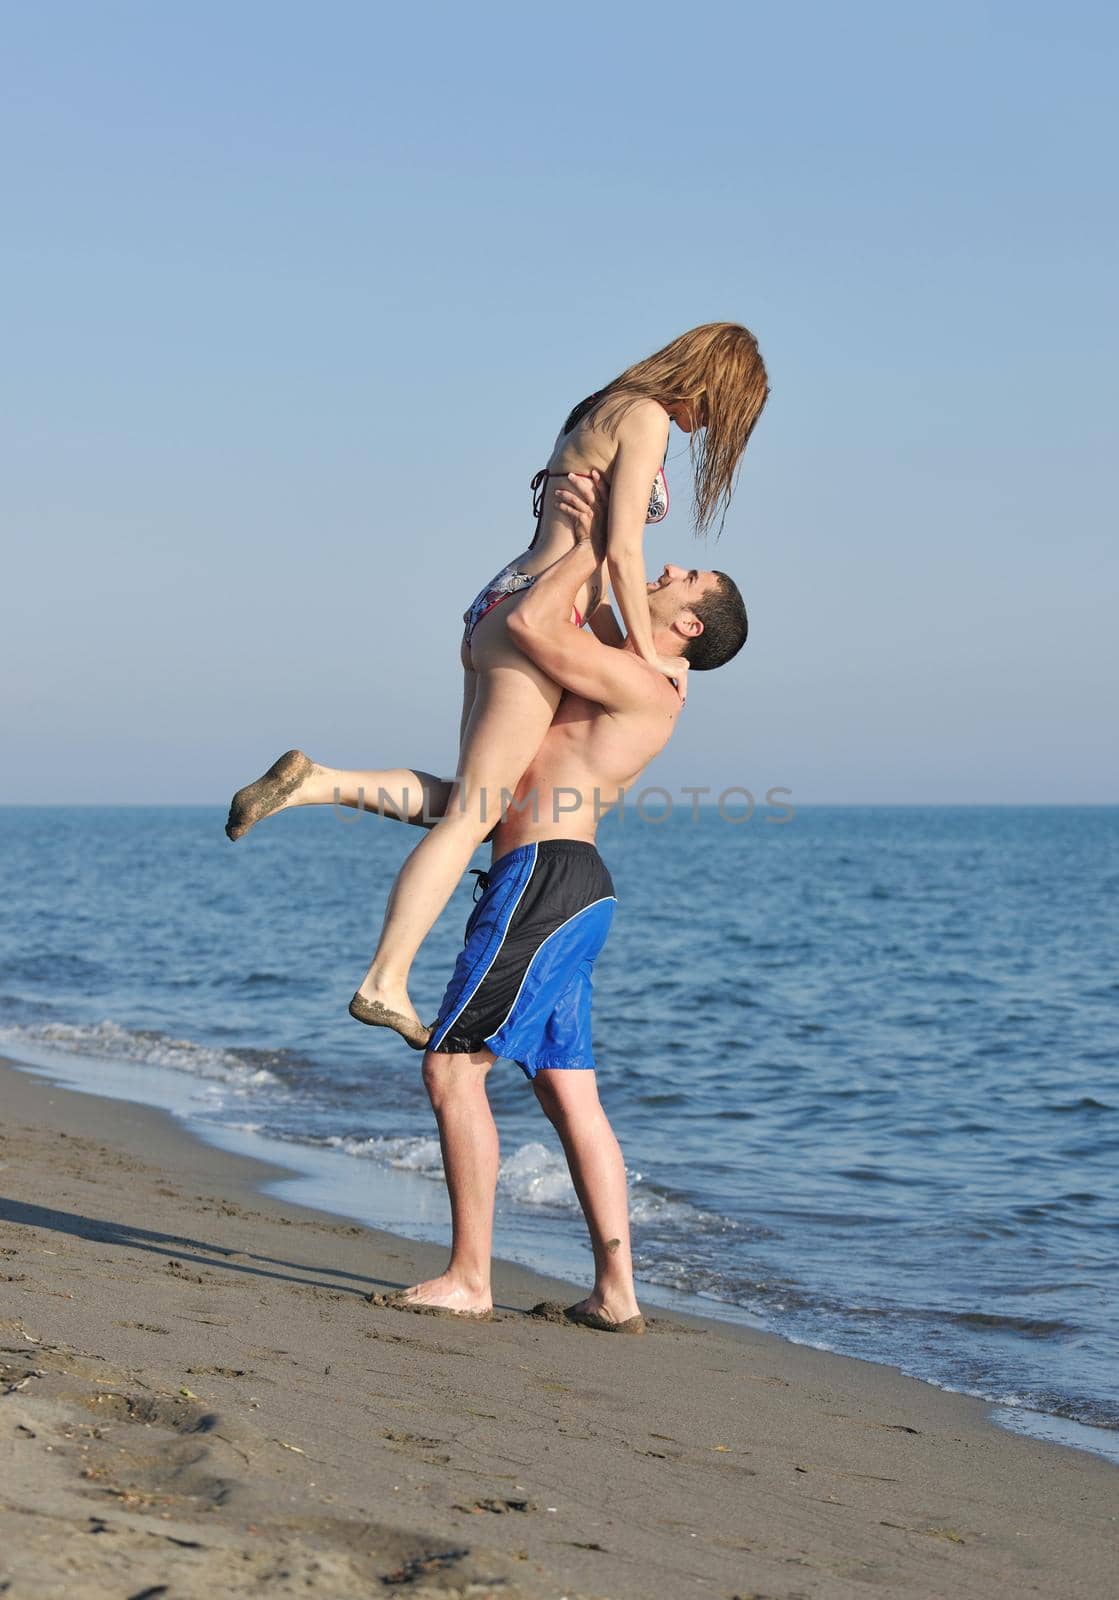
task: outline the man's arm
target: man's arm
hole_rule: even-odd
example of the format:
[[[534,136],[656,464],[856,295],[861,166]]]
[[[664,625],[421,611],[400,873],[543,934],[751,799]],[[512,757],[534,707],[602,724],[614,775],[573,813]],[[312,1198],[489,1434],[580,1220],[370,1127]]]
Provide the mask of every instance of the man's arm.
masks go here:
[[[510,638],[561,687],[614,711],[646,705],[659,692],[658,675],[629,652],[604,645],[584,631],[572,625],[570,617],[577,592],[595,573],[600,561],[589,538],[581,538],[569,552],[543,573],[512,607],[507,624]]]

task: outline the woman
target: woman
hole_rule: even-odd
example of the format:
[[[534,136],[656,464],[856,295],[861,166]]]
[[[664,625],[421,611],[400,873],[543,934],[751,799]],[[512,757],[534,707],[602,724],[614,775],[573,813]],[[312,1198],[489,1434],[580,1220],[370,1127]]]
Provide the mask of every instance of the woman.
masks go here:
[[[485,839],[549,730],[562,690],[510,641],[507,623],[519,595],[573,545],[572,517],[546,492],[548,479],[598,472],[609,491],[605,568],[626,630],[644,661],[671,678],[684,698],[686,668],[678,658],[660,660],[653,647],[642,544],[644,524],[662,520],[669,506],[663,467],[671,422],[691,436],[697,533],[722,526],[743,452],[768,396],[766,370],[753,333],[736,323],[712,323],[695,328],[631,367],[571,411],[546,466],[532,481],[537,526],[529,547],[485,586],[465,613],[461,656],[465,677],[458,778],[446,813],[409,856],[392,887],[377,952],[348,1009],[357,1020],[395,1029],[416,1049],[423,1049],[430,1034],[409,1000],[407,985],[411,963],[481,842]],[[602,567],[577,596],[572,621],[577,627],[588,621],[605,642],[621,643],[623,636],[608,606],[599,611],[604,581]],[[278,772],[275,783],[299,782],[300,774]]]

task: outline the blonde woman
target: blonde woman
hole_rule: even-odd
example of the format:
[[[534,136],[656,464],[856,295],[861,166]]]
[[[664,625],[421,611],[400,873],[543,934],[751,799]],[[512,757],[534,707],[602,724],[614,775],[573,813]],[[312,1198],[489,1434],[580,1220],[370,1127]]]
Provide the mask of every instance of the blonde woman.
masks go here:
[[[465,677],[458,776],[447,811],[406,860],[391,890],[380,940],[368,971],[350,1004],[350,1014],[362,1022],[396,1029],[413,1048],[424,1049],[430,1034],[413,1007],[406,985],[415,954],[545,738],[562,691],[510,638],[508,622],[521,594],[574,544],[573,518],[547,489],[549,479],[592,475],[608,493],[605,562],[577,595],[571,622],[586,623],[607,643],[621,643],[623,635],[609,606],[600,606],[606,577],[636,651],[653,670],[670,677],[685,698],[687,665],[678,656],[663,661],[653,648],[643,550],[644,527],[668,513],[668,491],[663,470],[671,422],[691,436],[697,534],[721,530],[742,456],[768,395],[767,374],[754,334],[741,325],[723,322],[698,326],[625,371],[570,412],[546,466],[532,481],[537,525],[530,545],[484,587],[465,613],[461,655]],[[239,837],[273,802],[302,782],[303,772],[279,769],[298,755],[292,751],[260,782],[235,796],[229,835]]]

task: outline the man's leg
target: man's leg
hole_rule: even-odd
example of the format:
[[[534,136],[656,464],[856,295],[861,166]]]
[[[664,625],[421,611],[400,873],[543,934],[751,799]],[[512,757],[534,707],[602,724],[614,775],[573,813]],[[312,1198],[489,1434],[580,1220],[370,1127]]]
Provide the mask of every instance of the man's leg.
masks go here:
[[[488,1312],[492,1307],[490,1276],[494,1204],[499,1163],[498,1133],[488,1102],[485,1079],[495,1059],[491,1051],[483,1050],[469,1054],[426,1053],[423,1068],[424,1082],[436,1116],[452,1215],[452,1247],[449,1265],[440,1277],[414,1286],[405,1292],[403,1300],[469,1313]]]
[[[541,1106],[559,1134],[590,1234],[596,1270],[594,1290],[577,1308],[619,1324],[639,1314],[632,1276],[626,1177],[621,1151],[598,1097],[594,1070],[539,1070],[532,1083]]]

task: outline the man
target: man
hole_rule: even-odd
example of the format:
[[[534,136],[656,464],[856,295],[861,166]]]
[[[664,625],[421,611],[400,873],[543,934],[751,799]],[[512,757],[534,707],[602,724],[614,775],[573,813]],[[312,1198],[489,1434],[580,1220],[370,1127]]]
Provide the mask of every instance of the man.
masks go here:
[[[577,543],[519,599],[508,625],[518,645],[565,690],[551,728],[513,797],[506,796],[492,839],[492,862],[424,1056],[423,1077],[437,1120],[452,1214],[452,1254],[446,1272],[395,1297],[399,1303],[487,1318],[491,1312],[490,1268],[494,1203],[499,1163],[498,1136],[486,1093],[486,1076],[499,1056],[519,1063],[561,1140],[591,1237],[596,1276],[591,1295],[566,1311],[570,1319],[605,1331],[644,1332],[633,1284],[625,1172],[620,1149],[598,1098],[590,1034],[591,969],[608,933],[615,901],[612,881],[594,845],[597,823],[668,742],[682,705],[671,680],[639,658],[626,641],[614,648],[570,624],[574,597],[600,564],[591,535],[595,490],[575,479],[570,489],[557,491],[577,527]],[[316,766],[296,751],[235,798],[236,836],[276,808],[332,800],[429,826],[450,803],[451,783],[412,771],[341,773]],[[647,588],[657,654],[686,656],[692,672],[720,666],[740,650],[748,629],[740,591],[725,574],[668,566]]]

